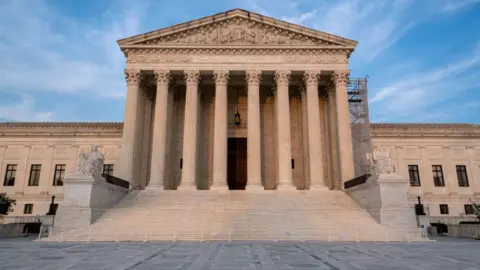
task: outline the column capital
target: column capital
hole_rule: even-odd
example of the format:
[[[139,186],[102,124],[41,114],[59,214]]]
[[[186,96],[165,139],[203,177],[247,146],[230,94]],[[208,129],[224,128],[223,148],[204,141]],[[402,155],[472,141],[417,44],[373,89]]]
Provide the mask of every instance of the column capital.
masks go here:
[[[159,69],[161,70],[154,70],[155,82],[156,80],[157,85],[167,85],[170,83],[171,79],[171,74],[169,70],[165,70]]]
[[[214,70],[213,72],[215,84],[218,85],[227,85],[229,80],[229,70]]]
[[[304,82],[307,86],[312,85],[318,86],[318,81],[320,73],[320,71],[316,70],[308,70],[304,72],[303,77]]]
[[[200,80],[200,71],[198,70],[184,70],[184,75],[185,81],[187,85],[189,84],[193,84],[198,85]]]
[[[127,85],[131,84],[135,84],[138,85],[142,82],[143,76],[141,70],[137,69],[124,69],[125,79],[127,83]]]
[[[345,85],[349,83],[349,79],[350,71],[348,70],[335,70],[332,76],[332,81],[333,81],[335,85]]]
[[[278,85],[289,85],[291,75],[291,71],[287,70],[279,70],[275,71],[275,83]]]
[[[246,73],[246,79],[247,85],[259,85],[261,81],[262,70],[247,70]]]

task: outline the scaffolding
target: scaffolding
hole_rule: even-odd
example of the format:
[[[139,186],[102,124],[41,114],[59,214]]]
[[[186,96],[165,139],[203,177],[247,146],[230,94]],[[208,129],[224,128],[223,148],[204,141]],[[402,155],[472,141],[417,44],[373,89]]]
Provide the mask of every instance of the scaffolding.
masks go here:
[[[352,134],[353,153],[354,157],[355,177],[373,173],[372,172],[371,165],[367,157],[367,153],[372,153],[372,146],[370,126],[367,92],[367,83],[368,77],[364,78],[350,78],[350,81],[347,87],[350,113],[350,119]]]

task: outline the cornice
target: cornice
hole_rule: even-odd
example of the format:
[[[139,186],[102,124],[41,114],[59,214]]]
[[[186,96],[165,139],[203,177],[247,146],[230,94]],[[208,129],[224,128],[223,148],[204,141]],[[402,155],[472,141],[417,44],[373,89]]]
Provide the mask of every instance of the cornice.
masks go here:
[[[74,136],[78,135],[95,136],[121,135],[123,128],[123,122],[0,122],[0,136],[20,136],[24,135],[49,136]],[[458,123],[460,124],[433,124],[427,123],[423,124],[409,123],[375,123],[371,124],[371,137],[476,137],[480,138],[480,125]]]
[[[461,123],[450,124],[434,123],[375,123],[371,125],[371,133],[373,137],[480,137],[480,125]]]

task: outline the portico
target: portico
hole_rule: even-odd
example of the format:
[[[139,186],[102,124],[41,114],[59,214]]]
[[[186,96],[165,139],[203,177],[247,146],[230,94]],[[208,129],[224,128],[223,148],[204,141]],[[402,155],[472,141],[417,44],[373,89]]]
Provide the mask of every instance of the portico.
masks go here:
[[[115,167],[117,176],[130,182],[138,188],[175,189],[228,189],[229,154],[228,138],[245,138],[247,143],[246,170],[247,180],[246,189],[273,189],[284,190],[333,188],[354,177],[353,155],[347,91],[348,75],[348,58],[357,43],[353,41],[241,10],[234,10],[118,41],[127,59],[126,77],[127,97],[121,155]],[[238,111],[240,121],[234,119]]]

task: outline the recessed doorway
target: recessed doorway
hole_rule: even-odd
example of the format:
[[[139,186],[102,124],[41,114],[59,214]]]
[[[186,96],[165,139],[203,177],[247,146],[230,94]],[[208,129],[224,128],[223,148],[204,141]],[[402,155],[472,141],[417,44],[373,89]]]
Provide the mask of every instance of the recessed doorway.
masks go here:
[[[244,190],[246,186],[247,182],[247,138],[228,138],[228,159],[227,178],[228,185],[230,190]]]

